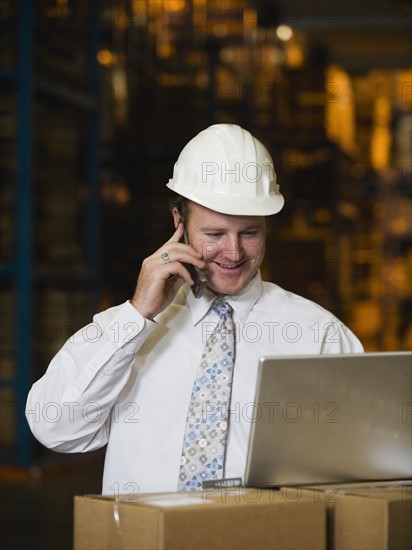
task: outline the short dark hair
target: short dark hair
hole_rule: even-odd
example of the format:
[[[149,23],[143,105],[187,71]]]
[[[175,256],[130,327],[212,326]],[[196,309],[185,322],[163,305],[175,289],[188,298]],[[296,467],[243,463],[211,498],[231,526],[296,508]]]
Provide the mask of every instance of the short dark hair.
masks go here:
[[[169,209],[171,213],[175,207],[176,208],[184,222],[188,222],[187,221],[189,217],[190,207],[190,200],[180,195],[176,195],[176,196],[169,200]]]

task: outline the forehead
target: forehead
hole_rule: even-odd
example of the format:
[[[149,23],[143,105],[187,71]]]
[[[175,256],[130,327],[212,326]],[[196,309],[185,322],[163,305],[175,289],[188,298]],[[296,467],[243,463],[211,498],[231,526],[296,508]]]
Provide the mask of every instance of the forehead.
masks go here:
[[[220,213],[202,206],[193,202],[189,202],[189,212],[190,214],[189,219],[194,225],[212,227],[247,227],[251,226],[262,227],[266,227],[266,218],[263,216],[250,216],[232,215]]]

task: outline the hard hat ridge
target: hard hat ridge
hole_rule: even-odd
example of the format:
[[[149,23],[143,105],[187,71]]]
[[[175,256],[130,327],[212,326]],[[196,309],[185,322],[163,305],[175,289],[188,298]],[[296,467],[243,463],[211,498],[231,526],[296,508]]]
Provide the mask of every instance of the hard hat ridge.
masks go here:
[[[166,187],[195,202],[218,212],[237,215],[270,215],[279,212],[283,206],[284,200],[279,190],[272,159],[266,148],[251,133],[237,125],[229,124],[216,124],[202,131],[183,148],[174,167],[173,175]]]

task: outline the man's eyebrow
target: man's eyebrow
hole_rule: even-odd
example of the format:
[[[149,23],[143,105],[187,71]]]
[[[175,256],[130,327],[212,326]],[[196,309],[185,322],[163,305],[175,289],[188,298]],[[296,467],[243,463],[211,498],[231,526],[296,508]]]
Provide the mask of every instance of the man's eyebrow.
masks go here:
[[[212,226],[203,226],[197,229],[202,232],[225,232],[231,228],[224,227]],[[250,224],[239,230],[239,233],[246,231],[255,230],[260,228],[260,224],[256,222]]]
[[[204,226],[199,228],[199,231],[205,232],[209,231],[212,232],[223,232],[227,231],[227,228],[220,227],[214,226]]]

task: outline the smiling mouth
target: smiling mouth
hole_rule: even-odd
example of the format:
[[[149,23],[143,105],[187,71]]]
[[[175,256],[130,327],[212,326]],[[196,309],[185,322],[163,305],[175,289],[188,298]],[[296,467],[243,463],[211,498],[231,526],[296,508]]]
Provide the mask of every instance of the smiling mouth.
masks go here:
[[[241,262],[237,264],[233,265],[230,265],[217,262],[213,262],[221,268],[231,270],[235,269],[243,265],[247,260],[248,259],[246,259]]]

